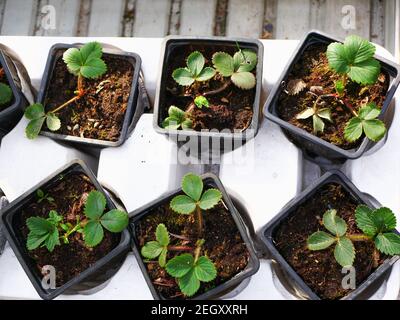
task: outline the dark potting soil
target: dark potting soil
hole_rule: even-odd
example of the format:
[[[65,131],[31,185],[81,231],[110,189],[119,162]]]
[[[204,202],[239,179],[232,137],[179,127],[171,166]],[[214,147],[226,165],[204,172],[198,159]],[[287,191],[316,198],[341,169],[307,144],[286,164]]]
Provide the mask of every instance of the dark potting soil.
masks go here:
[[[120,235],[104,230],[104,237],[102,242],[98,245],[92,248],[86,246],[81,233],[75,233],[69,237],[69,244],[65,244],[60,240],[61,245],[55,247],[52,253],[45,248],[39,248],[31,251],[27,251],[30,257],[36,262],[39,275],[43,266],[48,265],[54,266],[56,271],[56,283],[57,287],[61,286],[84,271],[89,268],[97,261],[104,257],[118,245],[120,240]],[[29,231],[26,225],[26,219],[33,216],[48,218],[48,214],[50,210],[55,210],[64,218],[63,223],[69,222],[75,225],[78,214],[82,220],[84,217],[84,203],[89,192],[95,190],[94,186],[86,175],[82,174],[71,173],[66,175],[62,180],[47,189],[42,190],[54,199],[54,203],[44,200],[39,203],[36,201],[25,206],[22,210],[21,215],[21,219],[18,223],[21,231],[21,237],[25,244]]]
[[[1,64],[0,67],[0,82],[5,84],[9,86],[11,86],[10,85],[7,78],[3,68]],[[11,100],[7,103],[2,105],[0,105],[0,111],[2,111],[6,109],[10,106],[15,102],[15,100],[14,95]]]
[[[219,93],[214,95],[206,96],[210,104],[210,108],[204,107],[200,109],[192,106],[193,102],[193,97],[184,97],[185,94],[196,96],[221,88],[229,79],[225,78],[218,74],[210,80],[205,82],[196,82],[189,87],[178,85],[171,75],[175,69],[186,66],[186,58],[194,51],[198,51],[202,53],[205,58],[205,66],[213,67],[211,59],[214,53],[220,51],[226,52],[233,56],[237,49],[236,47],[219,45],[211,45],[193,44],[191,45],[181,46],[172,48],[167,60],[166,77],[166,89],[164,93],[165,97],[160,112],[161,117],[160,122],[168,116],[168,110],[171,104],[185,111],[192,110],[191,115],[194,130],[199,131],[203,129],[216,129],[220,131],[224,129],[242,131],[246,129],[250,126],[253,115],[253,106],[255,98],[256,89],[244,90],[237,87],[231,83],[226,89]],[[252,72],[255,74],[255,68]]]
[[[334,245],[324,250],[312,251],[307,249],[307,238],[316,231],[326,231],[322,224],[322,217],[327,209],[336,209],[338,215],[347,222],[349,234],[363,233],[356,226],[354,211],[358,204],[342,186],[338,184],[331,183],[324,186],[285,220],[281,224],[275,233],[274,238],[275,245],[280,253],[314,292],[322,299],[339,299],[350,293],[350,289],[343,289],[341,283],[344,276],[341,272],[342,268],[336,261],[334,257]],[[377,255],[373,242],[354,242],[356,253],[355,261],[353,265],[356,271],[356,286],[361,283],[382,263],[385,257]]]
[[[61,127],[56,133],[94,139],[110,141],[116,142],[120,136],[132,86],[134,67],[129,60],[108,54],[103,54],[103,59],[107,66],[107,70],[105,74],[97,79],[84,79],[83,84],[86,93],[83,97],[67,106],[57,113],[61,121]],[[46,111],[52,110],[66,102],[75,96],[74,92],[77,88],[77,77],[69,72],[61,56],[57,59],[46,94],[45,103]],[[46,126],[45,130],[49,131]]]
[[[237,274],[244,270],[249,261],[249,252],[231,215],[224,205],[220,204],[209,210],[203,212],[204,231],[202,237],[205,241],[201,251],[201,255],[207,255],[215,265],[217,269],[217,276],[213,281],[206,283],[202,282],[199,291],[193,296],[195,297],[227,281]],[[146,242],[155,240],[155,232],[158,224],[163,223],[167,228],[169,232],[178,235],[182,235],[190,239],[190,241],[183,240],[170,236],[171,241],[170,246],[189,246],[194,248],[198,237],[197,232],[197,224],[195,220],[195,215],[184,215],[173,212],[169,207],[170,199],[162,205],[154,209],[136,225],[136,234],[140,250]],[[150,262],[146,264],[148,273],[159,294],[168,299],[181,299],[185,298],[181,293],[176,281],[157,263]],[[167,261],[176,256],[189,251],[168,251]]]
[[[341,76],[335,73],[330,69],[326,55],[327,46],[322,44],[312,45],[306,49],[303,55],[293,67],[287,79],[287,84],[292,80],[302,79],[308,86],[297,95],[292,95],[282,92],[278,100],[278,113],[280,118],[313,134],[313,123],[312,118],[296,120],[297,115],[309,107],[313,107],[316,97],[308,92],[312,86],[323,88],[321,94],[335,94],[335,81],[339,80]],[[353,143],[351,143],[344,139],[344,129],[347,123],[353,116],[350,110],[342,103],[339,100],[332,97],[322,99],[325,103],[324,107],[330,108],[332,121],[323,120],[325,124],[324,132],[319,132],[318,135],[322,139],[346,150],[356,148],[361,144],[362,138]],[[362,86],[354,82],[349,79],[346,88],[345,96],[356,111],[365,104],[371,102],[375,102],[378,107],[382,108],[389,85],[390,77],[386,72],[382,71],[376,84],[366,86]]]

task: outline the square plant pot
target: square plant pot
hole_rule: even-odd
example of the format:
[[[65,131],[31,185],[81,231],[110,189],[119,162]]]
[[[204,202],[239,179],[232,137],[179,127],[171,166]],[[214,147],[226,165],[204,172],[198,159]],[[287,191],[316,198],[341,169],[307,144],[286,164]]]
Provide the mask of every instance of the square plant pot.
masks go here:
[[[172,139],[182,144],[186,144],[190,141],[190,147],[192,151],[197,149],[199,154],[205,151],[212,150],[223,150],[225,146],[230,151],[256,135],[258,131],[261,116],[260,102],[262,86],[263,54],[263,46],[261,42],[257,40],[242,38],[210,37],[191,37],[167,36],[162,44],[159,71],[155,96],[153,126],[158,133],[167,135]],[[229,52],[232,55],[237,49],[239,44],[240,49],[249,49],[254,51],[257,55],[257,64],[255,68],[256,86],[252,89],[242,91],[254,92],[254,98],[251,105],[252,117],[246,128],[235,132],[231,130],[213,130],[214,128],[201,129],[201,131],[189,130],[171,130],[163,128],[162,123],[164,119],[168,116],[168,110],[174,98],[170,92],[168,87],[168,83],[172,78],[172,71],[176,68],[181,67],[185,67],[186,61],[186,56],[181,55],[198,50],[205,55],[206,62],[206,66],[211,66],[211,54],[221,51]],[[218,98],[221,105],[231,102],[223,102]],[[235,91],[240,89],[231,84]],[[176,105],[176,106],[184,110],[184,106]]]
[[[9,132],[16,125],[23,115],[24,110],[28,103],[25,97],[21,91],[20,86],[16,82],[19,78],[18,72],[16,67],[11,57],[7,55],[7,53],[0,49],[0,67],[2,67],[4,71],[4,76],[6,80],[12,91],[12,99],[8,106],[4,108],[2,106],[0,113],[0,138]],[[30,78],[26,80],[30,82]]]
[[[85,291],[90,291],[94,292],[96,287],[103,287],[119,269],[123,262],[129,250],[131,241],[129,232],[126,228],[118,237],[114,238],[114,247],[106,254],[93,262],[90,267],[82,271],[77,275],[68,280],[62,286],[57,286],[57,278],[55,290],[42,287],[42,275],[35,260],[30,256],[26,245],[26,241],[22,231],[24,222],[21,217],[26,206],[37,201],[37,189],[47,190],[53,187],[59,186],[65,178],[80,174],[84,175],[93,187],[104,194],[106,198],[106,209],[116,209],[115,205],[108,194],[104,190],[88,167],[81,160],[76,160],[60,169],[26,192],[6,207],[0,212],[2,221],[7,238],[16,256],[40,297],[46,300],[53,299],[63,293],[75,293]]]
[[[264,107],[264,113],[267,118],[280,126],[291,141],[313,158],[321,158],[336,162],[340,162],[349,159],[355,159],[361,157],[363,153],[372,148],[375,144],[366,137],[364,137],[360,145],[352,149],[346,150],[308,132],[282,119],[279,114],[278,108],[279,98],[285,89],[284,85],[287,81],[291,72],[296,64],[301,58],[306,50],[313,45],[320,44],[328,46],[331,42],[341,42],[341,41],[318,31],[310,31],[300,43],[269,95]],[[394,106],[391,102],[393,98],[400,81],[400,66],[384,58],[374,55],[381,65],[381,71],[385,73],[389,76],[389,86],[384,100],[379,118],[383,121],[388,129],[394,114]],[[383,142],[383,138],[378,144]]]
[[[288,231],[288,229],[280,229],[284,227],[287,222],[293,220],[299,209],[309,213],[312,209],[306,205],[312,203],[321,190],[329,197],[329,201],[324,203],[325,207],[321,208],[319,216],[322,217],[323,213],[328,209],[336,209],[332,207],[330,201],[336,201],[330,190],[326,191],[324,188],[333,184],[339,186],[346,197],[358,205],[363,204],[367,205],[371,208],[376,208],[365,194],[359,191],[351,181],[340,171],[333,170],[328,172],[293,199],[261,230],[259,234],[262,241],[273,258],[280,266],[287,279],[294,284],[295,290],[304,298],[315,300],[322,299],[305,281],[296,271],[283,256],[277,240],[278,232],[283,233],[281,230],[285,230],[290,233],[291,237],[297,237],[299,233]],[[340,299],[347,300],[353,300],[366,296],[368,289],[376,287],[382,279],[384,275],[399,258],[398,256],[383,256],[382,263],[359,283],[354,290],[348,292]],[[301,221],[294,222],[303,227],[307,225]],[[309,257],[302,257],[303,262]],[[346,202],[343,201],[341,205],[346,206]],[[313,216],[312,221],[317,220]],[[322,225],[318,229],[323,230]],[[306,221],[311,222],[311,218]],[[330,265],[335,265],[335,261]],[[303,265],[303,270],[307,269]],[[325,287],[329,286],[325,282]],[[318,259],[318,256],[312,259]]]
[[[258,270],[260,264],[254,249],[254,246],[249,235],[249,231],[237,210],[233,204],[231,199],[225,190],[220,180],[214,174],[208,173],[201,176],[205,188],[215,188],[221,191],[222,195],[222,199],[232,218],[235,226],[249,255],[247,265],[240,271],[224,282],[206,291],[193,296],[192,299],[198,300],[213,299],[223,296],[239,286],[245,280],[255,274]],[[140,252],[141,248],[138,237],[139,233],[137,228],[140,226],[141,222],[152,218],[155,210],[162,207],[166,204],[169,204],[170,200],[175,196],[182,193],[182,189],[178,189],[165,195],[143,207],[136,210],[130,213],[131,218],[130,231],[132,235],[132,248],[142,272],[154,298],[158,300],[166,300],[171,299],[160,293],[157,289],[147,270],[146,265]],[[174,213],[179,218],[183,216],[186,220],[188,215],[181,215]],[[168,228],[167,222],[164,223]],[[206,232],[207,228],[203,230]]]
[[[56,140],[72,144],[83,149],[97,149],[107,147],[116,147],[123,144],[133,130],[138,120],[143,113],[145,108],[149,108],[149,103],[146,91],[144,85],[144,81],[141,72],[141,58],[136,53],[126,52],[114,48],[110,49],[107,45],[103,45],[103,56],[110,59],[117,58],[124,60],[133,66],[133,72],[131,86],[126,108],[118,138],[114,141],[109,141],[98,138],[87,138],[70,134],[63,134],[42,129],[40,134]],[[56,82],[56,75],[54,74],[57,64],[62,58],[63,52],[70,48],[79,48],[82,44],[55,44],[50,49],[39,91],[37,101],[45,106],[46,111],[50,111],[46,105],[46,100],[50,89]],[[101,119],[92,119],[88,118],[88,123],[91,122],[94,127],[97,123],[97,128],[101,128]],[[68,108],[74,108],[74,104],[65,107]],[[64,102],[66,101],[73,96],[70,95]],[[74,131],[73,125],[70,130]],[[99,82],[97,88],[101,87]],[[85,79],[84,81],[94,81]],[[85,99],[84,95],[81,99]]]

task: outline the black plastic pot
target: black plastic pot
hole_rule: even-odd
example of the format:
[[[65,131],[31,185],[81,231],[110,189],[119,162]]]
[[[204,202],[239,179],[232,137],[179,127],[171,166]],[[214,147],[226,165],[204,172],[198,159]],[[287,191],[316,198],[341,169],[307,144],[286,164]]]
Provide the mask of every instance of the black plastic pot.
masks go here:
[[[68,174],[78,172],[87,175],[96,188],[98,190],[104,194],[107,200],[107,208],[114,209],[116,207],[88,167],[81,160],[76,160],[65,166],[23,194],[0,212],[6,236],[16,256],[40,297],[46,300],[52,299],[65,292],[70,293],[90,289],[103,284],[111,278],[118,270],[122,264],[130,247],[131,238],[128,230],[124,230],[121,234],[120,243],[109,253],[86,270],[63,285],[54,289],[44,289],[41,284],[42,276],[37,269],[36,263],[29,256],[26,248],[26,244],[23,240],[16,224],[21,208],[34,199],[38,188],[47,188],[52,185],[57,184],[62,177]]]
[[[210,37],[191,37],[167,36],[162,45],[158,79],[155,98],[154,111],[153,126],[158,133],[167,135],[172,139],[182,144],[188,144],[192,151],[197,149],[198,154],[210,150],[223,150],[227,144],[229,149],[231,143],[234,149],[253,137],[257,134],[261,118],[261,114],[260,101],[262,86],[263,54],[264,49],[262,43],[257,40],[242,38]],[[253,117],[251,123],[247,129],[239,133],[218,132],[206,131],[201,132],[192,130],[166,130],[161,125],[167,114],[168,107],[165,102],[166,96],[166,81],[171,75],[166,73],[169,61],[174,58],[174,51],[178,50],[183,47],[189,46],[194,44],[202,44],[215,48],[215,52],[219,51],[219,46],[230,46],[236,48],[238,43],[241,49],[252,49],[257,53],[258,61],[256,68],[256,92],[253,106]],[[200,142],[201,140],[202,148],[200,148]]]
[[[334,162],[342,162],[348,159],[355,159],[361,157],[363,153],[376,144],[365,137],[359,147],[355,149],[346,150],[332,144],[316,136],[281,119],[278,113],[278,99],[284,89],[283,85],[287,80],[290,72],[293,67],[301,57],[306,49],[311,45],[318,43],[326,44],[327,45],[333,42],[341,42],[339,40],[317,31],[311,31],[302,40],[286,66],[282,74],[272,89],[264,106],[264,113],[267,118],[280,126],[290,140],[310,156],[318,162],[318,158],[327,159]],[[389,74],[390,78],[390,85],[379,118],[384,121],[387,127],[389,127],[394,113],[394,106],[390,104],[400,81],[400,66],[382,57],[374,56],[381,63],[381,69]]]
[[[96,139],[84,138],[68,135],[59,134],[55,132],[41,131],[40,134],[65,143],[72,144],[78,147],[91,150],[107,147],[117,147],[124,143],[134,129],[138,120],[145,110],[149,108],[149,102],[146,91],[144,87],[144,80],[141,74],[141,60],[140,56],[134,53],[111,49],[104,47],[103,51],[105,55],[122,57],[130,62],[134,67],[134,72],[131,90],[121,132],[118,141],[113,142]],[[44,104],[47,92],[55,65],[57,61],[67,49],[80,46],[80,44],[55,44],[50,49],[46,65],[37,99],[37,102]]]
[[[359,191],[353,183],[340,171],[332,170],[317,180],[305,190],[289,202],[280,213],[279,213],[264,227],[260,231],[260,237],[272,257],[280,266],[292,283],[293,281],[298,291],[301,291],[302,296],[314,300],[319,300],[321,299],[304,281],[288,263],[279,252],[275,245],[274,237],[277,229],[283,221],[295,213],[297,208],[301,206],[306,202],[321,188],[327,184],[336,183],[344,187],[347,192],[360,204],[365,204],[372,208],[376,208],[366,195]],[[391,268],[391,266],[399,259],[398,255],[388,258],[365,280],[354,290],[344,297],[343,300],[354,300],[363,294],[365,290],[380,281],[383,274]]]
[[[195,297],[195,300],[215,299],[225,294],[236,287],[247,278],[255,274],[259,268],[259,261],[256,254],[251,240],[250,239],[249,232],[218,177],[209,173],[202,175],[203,182],[205,186],[219,189],[223,196],[223,200],[232,215],[243,240],[246,244],[247,249],[250,255],[248,264],[244,270],[226,282],[206,292]],[[136,210],[130,213],[131,218],[130,231],[132,234],[132,248],[141,270],[155,300],[168,300],[164,296],[160,295],[153,284],[148,274],[143,258],[140,253],[140,248],[135,230],[135,225],[141,220],[150,214],[152,210],[167,202],[173,197],[182,192],[182,189],[178,189],[165,195],[143,207]]]
[[[18,83],[19,79],[18,72],[11,57],[6,54],[3,50],[0,50],[0,64],[3,68],[6,77],[13,94],[13,100],[12,104],[5,109],[0,112],[0,139],[12,129],[13,129],[20,119],[22,118],[24,110],[28,104],[28,103],[24,95],[22,94],[21,89]]]

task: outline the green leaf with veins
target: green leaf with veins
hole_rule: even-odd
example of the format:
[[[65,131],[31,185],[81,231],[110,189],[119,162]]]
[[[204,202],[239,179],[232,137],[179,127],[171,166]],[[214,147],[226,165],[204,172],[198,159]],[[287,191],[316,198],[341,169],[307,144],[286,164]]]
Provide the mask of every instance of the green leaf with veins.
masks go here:
[[[10,102],[11,101],[13,96],[12,91],[10,86],[4,83],[0,83],[0,105],[4,105]]]
[[[386,232],[394,230],[396,227],[396,217],[394,213],[388,208],[384,207],[382,207],[373,211],[370,215],[371,219],[373,222],[376,228],[378,234],[379,233]]]
[[[100,222],[104,228],[111,232],[116,233],[122,232],[126,227],[128,225],[129,221],[128,215],[123,211],[116,209],[112,209],[106,213],[100,218]]]
[[[235,71],[234,60],[228,53],[222,52],[213,53],[212,62],[216,70],[225,77],[230,77],[234,72]]]
[[[220,202],[222,198],[222,196],[221,192],[217,189],[212,188],[207,190],[206,190],[201,197],[199,204],[199,207],[204,210],[207,210],[212,208]]]
[[[50,131],[55,131],[59,130],[61,126],[61,122],[59,118],[53,113],[48,113],[48,115],[46,117],[46,124]]]
[[[376,82],[380,72],[380,63],[375,59],[373,57],[375,53],[375,46],[373,45],[367,40],[355,35],[351,35],[346,38],[344,43],[331,43],[328,47],[326,52],[329,64],[329,66],[339,74],[347,74],[351,80],[364,85],[372,84]]]
[[[179,278],[183,276],[189,272],[192,268],[194,264],[194,258],[191,254],[187,253],[176,256],[167,262],[166,266],[166,270],[171,277]]]
[[[29,233],[27,239],[27,246],[28,250],[33,250],[41,246],[45,246],[51,253],[53,251],[55,246],[60,244],[59,239],[59,233],[57,227],[58,222],[61,221],[62,217],[58,215],[56,211],[52,210],[49,214],[49,218],[45,219],[40,217],[31,217],[26,220],[26,224],[30,232]]]
[[[377,232],[377,229],[371,216],[373,212],[374,211],[367,206],[365,205],[360,205],[356,207],[355,215],[356,219],[357,227],[363,231],[363,233],[371,237],[375,236]]]
[[[196,78],[200,73],[203,69],[205,62],[204,56],[198,51],[195,51],[190,54],[187,59],[187,66],[189,70],[190,70],[192,75]]]
[[[337,262],[343,267],[352,266],[355,258],[355,249],[353,244],[351,240],[345,237],[340,237],[337,241],[337,243],[334,250],[334,255]]]
[[[179,68],[175,70],[174,70],[172,74],[173,79],[180,85],[183,86],[188,86],[192,84],[195,80],[195,79],[191,72],[188,68]]]
[[[368,104],[360,108],[359,112],[357,117],[353,117],[347,124],[344,131],[344,136],[347,141],[353,142],[360,138],[363,132],[371,140],[375,142],[383,138],[386,132],[385,124],[380,120],[376,118],[380,115],[380,110],[375,103],[368,103]]]
[[[236,52],[233,57],[234,63],[234,68],[235,72],[249,72],[253,70],[257,64],[257,55],[254,51],[246,49],[244,49]]]
[[[100,192],[98,191],[91,191],[89,194],[85,203],[84,210],[85,215],[90,219],[94,220],[98,220],[100,218],[104,211],[106,207],[106,199],[104,195]]]
[[[400,237],[399,235],[392,232],[390,233],[379,233],[375,239],[375,244],[377,249],[385,254],[390,255],[400,255]]]
[[[321,250],[325,249],[329,247],[334,243],[337,242],[335,238],[329,234],[323,231],[319,231],[314,233],[307,239],[307,245],[309,250],[313,250],[313,251],[317,250]]]
[[[183,214],[191,214],[196,208],[196,203],[193,199],[186,195],[178,195],[171,200],[170,205],[171,209],[178,213]]]
[[[199,108],[201,109],[203,106],[209,108],[209,102],[206,97],[202,96],[197,96],[194,100],[195,105]]]
[[[45,121],[48,128],[52,131],[57,131],[61,127],[61,123],[59,118],[55,114],[50,112],[46,115],[44,107],[41,103],[36,103],[29,106],[25,111],[24,116],[29,120],[30,120],[25,130],[26,136],[30,139],[34,139],[38,136]]]
[[[171,130],[176,130],[180,128],[181,126],[183,130],[191,129],[192,127],[192,121],[184,111],[180,109],[175,106],[170,106],[168,113],[169,116],[164,120],[162,124],[163,128]]]
[[[203,182],[201,178],[197,175],[190,173],[188,173],[183,177],[181,185],[182,185],[182,189],[184,193],[195,201],[197,201],[200,199],[203,189]]]
[[[89,42],[81,47],[80,49],[76,48],[71,48],[65,51],[63,55],[63,59],[66,64],[69,71],[76,76],[80,75],[86,78],[93,79],[97,78],[104,74],[107,70],[107,67],[105,63],[101,58],[103,53],[101,45],[97,42]]]
[[[338,237],[340,237],[344,236],[347,230],[347,225],[344,219],[341,218],[337,216],[337,210],[333,209],[326,211],[323,216],[323,224],[325,228],[333,234]]]
[[[231,77],[232,82],[238,87],[238,88],[247,90],[252,88],[256,85],[256,80],[254,74],[250,72],[246,72],[242,71],[244,72],[235,72]]]
[[[102,240],[104,236],[104,231],[102,226],[99,221],[91,220],[84,226],[84,227],[83,231],[85,244],[89,247],[93,247],[98,245]]]

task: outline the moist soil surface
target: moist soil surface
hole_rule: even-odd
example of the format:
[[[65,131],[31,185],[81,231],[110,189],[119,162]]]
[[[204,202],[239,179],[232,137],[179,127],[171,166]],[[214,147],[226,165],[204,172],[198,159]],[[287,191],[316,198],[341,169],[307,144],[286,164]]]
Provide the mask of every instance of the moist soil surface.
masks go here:
[[[280,253],[312,290],[322,299],[339,299],[350,293],[350,289],[343,289],[341,283],[344,276],[341,272],[342,268],[336,261],[334,257],[334,245],[324,250],[316,251],[310,251],[307,247],[307,238],[316,231],[326,231],[322,224],[322,217],[327,209],[337,209],[337,214],[347,222],[349,234],[358,234],[363,233],[356,226],[354,211],[358,204],[342,186],[338,184],[331,183],[325,185],[306,202],[295,210],[278,228],[274,236],[275,245]],[[353,265],[356,271],[356,286],[360,284],[383,262],[384,256],[376,255],[373,242],[354,242],[356,253],[356,257]]]
[[[225,208],[223,204],[220,204],[209,210],[203,212],[204,231],[202,237],[205,241],[201,251],[201,255],[207,255],[215,265],[217,269],[217,276],[213,281],[206,283],[202,282],[199,290],[193,297],[197,296],[227,281],[237,274],[244,270],[248,263],[249,259],[249,253],[245,244],[242,239],[239,231],[229,211]],[[197,224],[195,220],[195,215],[184,215],[173,212],[169,207],[169,203],[172,198],[162,205],[154,209],[137,223],[135,228],[138,245],[140,250],[146,242],[155,240],[155,232],[158,224],[163,223],[167,228],[169,232],[177,235],[181,235],[190,239],[190,241],[183,240],[170,235],[170,246],[189,246],[195,248],[196,240],[199,238],[197,232]],[[149,276],[159,294],[168,299],[183,299],[185,298],[180,291],[179,287],[173,277],[169,276],[165,269],[161,268],[156,260],[152,262],[145,262]],[[193,253],[193,251],[168,251],[167,261],[178,255],[185,253]]]
[[[340,80],[342,76],[337,74],[330,69],[326,55],[327,46],[322,44],[309,46],[297,63],[295,63],[289,74],[286,85],[292,80],[301,80],[306,84],[306,88],[296,95],[290,95],[283,90],[278,100],[278,114],[280,118],[313,134],[313,124],[312,117],[305,119],[296,119],[297,115],[309,107],[313,107],[317,97],[309,92],[314,86],[318,95],[325,94],[332,94],[336,93],[334,81]],[[330,97],[322,99],[324,104],[318,107],[323,108],[330,107],[332,122],[324,119],[325,127],[324,132],[318,132],[317,136],[345,150],[356,148],[361,144],[364,136],[355,142],[351,143],[344,139],[344,129],[348,121],[354,116],[349,109],[340,99]],[[389,85],[390,78],[388,74],[382,71],[374,85],[362,86],[354,82],[352,82],[349,78],[344,95],[349,105],[356,111],[365,104],[371,102],[375,102],[378,107],[382,108]]]
[[[114,142],[118,140],[120,136],[132,86],[134,67],[129,60],[104,53],[102,58],[108,67],[106,73],[97,79],[84,79],[83,84],[86,93],[83,97],[60,110],[57,114],[61,121],[61,128],[56,133],[86,138],[96,139]],[[66,102],[75,96],[74,92],[77,88],[77,77],[69,72],[66,65],[60,56],[57,60],[47,89],[45,101],[46,112],[52,110]],[[49,131],[47,127],[44,130]]]
[[[249,127],[251,123],[253,115],[253,106],[255,98],[256,89],[243,90],[230,83],[225,90],[217,94],[208,96],[206,93],[223,87],[225,83],[229,81],[229,78],[225,78],[217,73],[211,80],[204,82],[196,82],[189,87],[178,85],[172,77],[172,74],[175,69],[186,66],[186,58],[194,51],[198,51],[202,53],[205,59],[205,67],[213,67],[211,59],[213,54],[219,51],[225,52],[233,56],[237,50],[236,46],[208,45],[193,44],[171,48],[169,56],[166,63],[166,88],[162,105],[160,112],[160,124],[168,115],[168,108],[173,105],[185,111],[189,110],[193,110],[190,117],[193,123],[192,129],[198,131],[216,129],[220,131],[224,129],[231,131],[243,131]],[[204,107],[200,108],[192,106],[194,97],[205,94],[210,104],[209,108]],[[254,68],[252,73],[256,74]],[[184,96],[189,94],[193,96]]]
[[[112,233],[104,229],[104,237],[102,242],[98,245],[92,248],[86,247],[81,233],[75,233],[69,237],[69,244],[65,244],[60,240],[60,245],[56,246],[52,253],[45,248],[39,248],[31,251],[27,251],[30,257],[36,262],[39,275],[43,266],[48,265],[54,266],[56,271],[56,287],[61,286],[84,271],[89,268],[97,261],[105,256],[119,244],[120,238],[120,234]],[[27,238],[29,231],[25,222],[27,218],[34,216],[48,218],[48,214],[50,210],[56,210],[58,214],[63,216],[63,223],[69,222],[75,225],[77,216],[84,218],[84,206],[88,193],[96,189],[86,175],[79,173],[72,173],[67,175],[60,181],[47,189],[42,189],[45,193],[54,198],[54,202],[50,202],[46,200],[39,202],[33,202],[27,205],[22,209],[21,216],[19,223],[23,243],[26,243]]]
[[[0,82],[5,84],[9,86],[11,86],[10,85],[7,78],[5,73],[1,64],[0,65]],[[14,95],[11,100],[7,103],[2,105],[0,105],[0,111],[2,111],[6,109],[13,104],[15,100]]]

